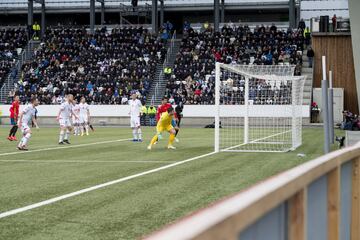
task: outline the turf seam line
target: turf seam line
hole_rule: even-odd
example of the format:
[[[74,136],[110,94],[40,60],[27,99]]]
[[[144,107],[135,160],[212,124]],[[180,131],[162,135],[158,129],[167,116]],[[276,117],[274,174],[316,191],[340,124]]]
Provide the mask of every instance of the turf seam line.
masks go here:
[[[104,183],[87,188],[60,196],[39,202],[34,204],[0,213],[0,219],[20,213],[27,211],[44,206],[72,197],[106,187],[112,185],[123,182],[153,173],[168,169],[183,164],[199,159],[216,154],[216,152],[212,152],[210,153],[204,154],[181,161],[170,164],[143,172],[125,177],[115,180]]]
[[[65,149],[72,148],[84,147],[89,146],[103,144],[109,143],[122,142],[132,140],[128,138],[129,139],[122,139],[107,141],[97,142],[82,144],[65,146],[48,148],[38,149],[26,151],[22,151],[5,153],[1,153],[0,156],[5,156],[21,154],[29,153],[46,151],[55,150]]]

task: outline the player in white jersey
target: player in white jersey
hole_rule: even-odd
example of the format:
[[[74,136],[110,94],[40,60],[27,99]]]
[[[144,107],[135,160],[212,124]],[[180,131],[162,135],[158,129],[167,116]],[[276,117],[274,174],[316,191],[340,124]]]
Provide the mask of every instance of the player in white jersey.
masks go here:
[[[86,102],[86,101],[85,97],[82,97],[80,101],[79,108],[79,122],[81,126],[81,136],[85,135],[84,134],[84,129],[85,127],[86,135],[89,135],[89,127],[90,113],[89,106]]]
[[[36,109],[35,107],[39,105],[37,98],[33,97],[30,102],[32,102],[22,110],[19,117],[18,123],[18,127],[21,129],[23,136],[21,140],[18,145],[18,149],[21,150],[25,151],[29,150],[26,147],[30,138],[32,133],[29,125],[32,121],[36,127],[37,128],[39,128],[35,117],[36,113]]]
[[[76,100],[74,100],[73,109],[74,115],[73,113],[72,120],[74,127],[74,135],[76,136],[80,135],[80,129],[79,114],[80,110],[79,105]]]
[[[129,100],[130,110],[129,114],[130,116],[130,125],[132,129],[133,135],[133,141],[135,142],[140,141],[138,142],[142,142],[142,133],[140,123],[140,112],[142,105],[141,101],[138,99],[137,98],[137,94],[135,93],[134,92],[131,96],[131,100]]]
[[[72,94],[68,94],[66,98],[65,102],[61,104],[61,106],[59,112],[57,116],[57,120],[58,120],[60,125],[59,144],[63,144],[65,143],[70,144],[69,139],[70,134],[72,130],[71,118],[74,114],[75,119],[75,120],[79,118],[74,113],[73,108],[74,99]]]

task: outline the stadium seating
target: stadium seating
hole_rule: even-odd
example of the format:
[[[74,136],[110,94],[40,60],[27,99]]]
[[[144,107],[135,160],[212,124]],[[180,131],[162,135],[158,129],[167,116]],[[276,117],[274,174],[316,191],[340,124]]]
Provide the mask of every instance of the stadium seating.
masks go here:
[[[87,33],[85,29],[57,27],[47,29],[45,39],[35,51],[33,59],[23,65],[20,79],[15,90],[20,96],[23,103],[27,103],[32,95],[37,95],[42,104],[57,104],[62,101],[65,94],[72,93],[77,99],[84,95],[90,104],[125,104],[132,89],[139,89],[144,102],[155,75],[156,65],[163,62],[166,52],[166,42],[159,36],[151,35],[147,30],[140,27],[134,28],[113,29],[109,31],[105,28],[96,30],[94,35]],[[166,76],[168,82],[166,93],[174,103],[183,102],[187,104],[214,104],[214,70],[216,61],[227,63],[268,65],[279,64],[291,64],[296,65],[296,74],[301,74],[302,54],[304,39],[302,31],[280,30],[274,25],[270,27],[259,26],[252,30],[246,26],[224,26],[219,33],[214,33],[211,28],[196,31],[191,28],[184,32],[180,50],[176,57],[173,73]],[[259,82],[259,86],[251,86],[254,104],[264,103],[269,104],[285,104],[284,100],[290,93],[289,86],[284,85],[278,89],[269,90],[268,84]],[[236,86],[240,90],[236,95],[237,101],[242,101],[242,83],[237,81]],[[221,101],[225,104],[233,104],[234,97],[228,96],[222,96]],[[25,37],[25,41],[13,45],[12,50],[26,43],[25,29],[19,35]],[[8,74],[10,67],[8,67],[4,75]]]
[[[157,63],[163,62],[166,53],[165,42],[142,28],[133,28],[113,29],[109,31],[105,28],[96,30],[94,35],[88,34],[85,29],[60,28],[47,29],[45,39],[35,51],[35,55],[33,59],[22,66],[22,74],[16,90],[20,94],[22,102],[27,102],[32,95],[37,95],[42,104],[56,104],[62,101],[64,95],[71,93],[77,98],[84,95],[90,104],[125,104],[124,97],[129,95],[132,89],[140,89],[141,94],[144,99],[152,82]]]
[[[26,29],[22,28],[6,28],[0,29],[0,88],[10,72],[12,68],[16,62],[16,59],[23,49],[27,42],[27,36]],[[13,75],[17,74],[14,71]]]
[[[300,75],[301,71],[302,57],[302,52],[304,45],[304,39],[302,30],[290,31],[278,30],[276,26],[275,25],[268,27],[260,26],[255,28],[252,32],[248,26],[224,26],[220,33],[214,33],[211,28],[199,31],[195,31],[191,28],[184,33],[181,48],[176,58],[173,74],[168,77],[168,81],[166,94],[177,103],[181,100],[187,104],[214,104],[214,70],[216,61],[225,63],[248,64],[266,65],[283,64],[289,64],[296,65],[295,75]],[[267,99],[263,100],[261,91],[267,86],[261,85],[255,88],[254,99],[254,104],[262,101],[266,101],[270,104],[275,103],[285,97],[287,86],[283,89],[277,89],[272,95],[278,97],[275,99]],[[226,103],[226,95],[222,97]],[[284,95],[279,96],[278,92]]]

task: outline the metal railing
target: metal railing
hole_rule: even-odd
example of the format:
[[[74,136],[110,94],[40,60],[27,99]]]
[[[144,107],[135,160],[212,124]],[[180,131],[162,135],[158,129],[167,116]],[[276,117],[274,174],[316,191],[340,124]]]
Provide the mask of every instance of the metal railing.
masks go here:
[[[151,100],[151,105],[154,105],[155,101],[159,95],[160,83],[164,78],[164,68],[168,66],[171,55],[173,52],[174,47],[176,38],[176,30],[175,30],[172,36],[170,41],[170,45],[167,51],[167,53],[164,61],[162,65],[161,71],[159,75],[158,80],[156,84],[154,89],[154,93]]]
[[[356,145],[330,153],[280,174],[209,207],[168,227],[146,238],[148,240],[161,240],[166,239],[179,240],[190,239],[205,240],[221,239],[225,240],[236,239],[246,240],[255,239],[262,239],[317,240],[360,240],[360,142]]]
[[[15,64],[12,68],[12,70],[15,69],[17,70],[17,74],[21,74],[21,68],[24,63],[27,59],[30,59],[33,53],[32,54],[32,50],[34,43],[35,42],[31,39],[26,46],[19,55]],[[9,88],[11,90],[14,86],[14,80],[13,76],[10,72],[7,77],[0,90],[0,91],[1,100],[4,101],[7,97]]]

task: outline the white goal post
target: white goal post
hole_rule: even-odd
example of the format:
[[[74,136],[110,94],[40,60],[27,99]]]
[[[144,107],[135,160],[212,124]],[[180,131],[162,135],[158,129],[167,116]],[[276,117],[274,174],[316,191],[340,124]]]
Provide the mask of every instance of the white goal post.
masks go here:
[[[294,66],[288,65],[235,65],[216,63],[215,76],[215,104],[216,108],[215,115],[215,152],[223,151],[244,152],[284,152],[293,150],[300,146],[302,142],[302,112],[303,92],[305,80],[305,76],[294,76]]]

